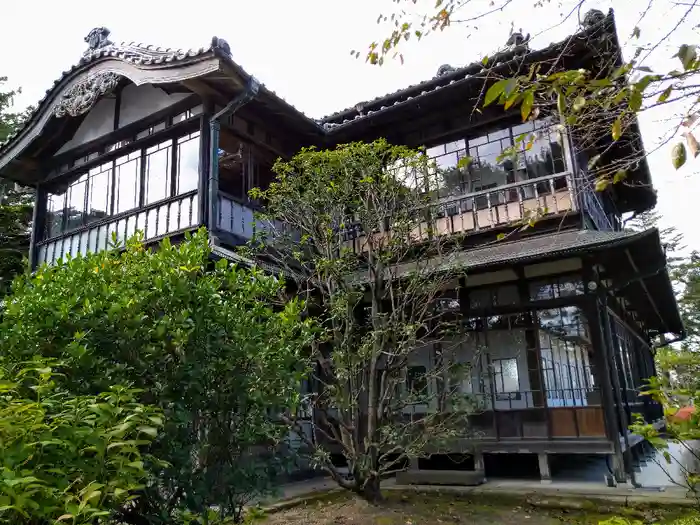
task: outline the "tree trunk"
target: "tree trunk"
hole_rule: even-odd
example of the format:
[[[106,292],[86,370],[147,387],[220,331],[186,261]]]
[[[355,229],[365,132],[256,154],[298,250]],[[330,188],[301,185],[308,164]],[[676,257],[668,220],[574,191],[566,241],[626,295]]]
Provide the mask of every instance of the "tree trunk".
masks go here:
[[[379,504],[383,499],[380,486],[381,480],[379,476],[375,475],[371,475],[360,489],[359,496],[361,497],[371,504]]]

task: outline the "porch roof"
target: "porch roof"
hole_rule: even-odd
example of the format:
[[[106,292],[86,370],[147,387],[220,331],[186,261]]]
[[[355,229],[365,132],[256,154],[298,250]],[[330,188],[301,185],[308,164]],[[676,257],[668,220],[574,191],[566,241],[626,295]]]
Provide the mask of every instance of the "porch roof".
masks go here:
[[[670,333],[683,336],[684,330],[668,272],[665,252],[657,229],[653,228],[642,232],[626,231],[571,230],[544,235],[531,236],[512,241],[496,241],[482,247],[460,251],[445,257],[428,261],[406,263],[390,272],[397,278],[408,277],[417,273],[449,272],[459,276],[491,270],[502,269],[525,263],[536,263],[552,261],[567,257],[586,256],[590,264],[601,264],[605,269],[604,279],[611,281],[610,289],[614,295],[626,298],[644,321],[648,328],[659,333]],[[353,280],[359,283],[366,282],[365,274],[356,273]]]

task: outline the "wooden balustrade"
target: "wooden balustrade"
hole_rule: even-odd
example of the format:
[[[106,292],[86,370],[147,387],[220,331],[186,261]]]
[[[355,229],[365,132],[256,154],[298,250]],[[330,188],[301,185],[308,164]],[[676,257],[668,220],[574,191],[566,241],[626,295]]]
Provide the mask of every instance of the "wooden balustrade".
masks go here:
[[[115,216],[109,217],[58,236],[37,243],[37,264],[47,263],[52,264],[69,255],[73,257],[107,249],[111,246],[114,233],[118,243],[123,243],[138,231],[142,231],[145,241],[180,232],[197,227],[200,223],[197,190],[154,203],[146,207],[132,210]]]
[[[251,239],[256,232],[270,232],[272,228],[277,231],[282,231],[285,227],[281,222],[277,221],[270,222],[255,217],[255,208],[251,205],[245,205],[240,202],[234,197],[223,192],[219,192],[217,226],[218,229],[237,236],[243,241]]]
[[[445,235],[473,232],[502,226],[524,224],[531,220],[577,210],[570,173],[562,173],[514,183],[476,192],[440,199],[430,206],[431,223],[426,220],[416,224],[413,236],[418,240],[426,239],[430,234]],[[357,252],[368,251],[365,234],[361,232],[347,241],[347,246]]]

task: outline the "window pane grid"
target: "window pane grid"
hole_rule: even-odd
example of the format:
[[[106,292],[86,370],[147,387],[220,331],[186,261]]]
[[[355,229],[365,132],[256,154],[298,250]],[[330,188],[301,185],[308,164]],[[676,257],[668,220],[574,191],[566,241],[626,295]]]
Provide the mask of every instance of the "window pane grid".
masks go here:
[[[138,208],[141,204],[148,205],[165,199],[174,194],[183,194],[197,189],[199,184],[199,131],[187,135],[167,140],[150,147],[133,151],[114,160],[91,168],[66,188],[48,194],[45,227],[45,238],[55,237],[89,224],[102,220],[108,217]],[[172,214],[174,208],[170,207],[170,212],[158,226],[159,229],[178,221],[178,213]],[[107,148],[106,153],[126,144],[130,141],[124,141]],[[103,235],[99,235],[99,241],[95,237],[96,244],[102,244],[106,240]],[[149,131],[154,132],[164,128],[160,123]],[[173,160],[173,149],[176,145],[176,158]],[[175,177],[175,187],[173,187],[173,173]],[[175,171],[172,167],[175,159]],[[182,220],[183,224],[191,222]]]

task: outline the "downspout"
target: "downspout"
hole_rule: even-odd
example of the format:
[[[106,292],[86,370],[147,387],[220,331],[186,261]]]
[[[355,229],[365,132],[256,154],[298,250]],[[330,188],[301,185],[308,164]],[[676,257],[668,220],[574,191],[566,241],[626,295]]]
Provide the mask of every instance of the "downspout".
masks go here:
[[[260,88],[260,84],[257,79],[251,76],[247,87],[245,91],[236,97],[220,111],[213,115],[209,122],[210,128],[210,158],[208,188],[208,198],[209,202],[207,227],[209,228],[210,236],[214,244],[218,244],[218,240],[216,236],[213,232],[217,229],[218,210],[219,174],[218,154],[219,146],[220,124],[221,119],[229,117],[235,113],[242,107],[256,97]]]

